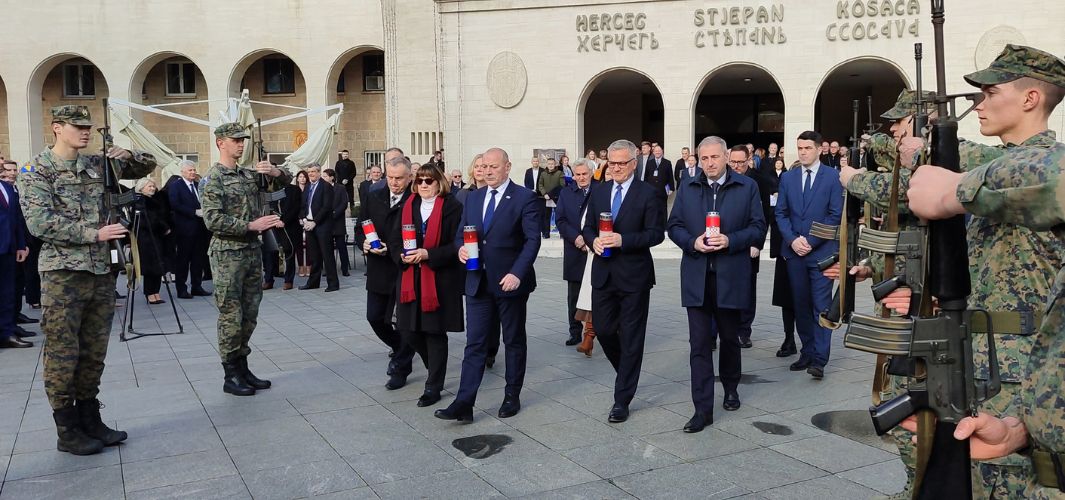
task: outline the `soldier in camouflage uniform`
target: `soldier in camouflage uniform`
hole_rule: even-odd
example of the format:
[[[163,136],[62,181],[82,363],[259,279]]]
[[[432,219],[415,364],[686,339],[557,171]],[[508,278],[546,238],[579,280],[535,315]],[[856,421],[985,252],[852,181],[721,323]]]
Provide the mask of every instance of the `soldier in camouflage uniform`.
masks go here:
[[[44,346],[44,374],[45,390],[52,408],[58,436],[57,450],[80,455],[92,454],[126,439],[127,433],[113,430],[103,424],[97,399],[114,311],[115,280],[107,241],[122,238],[128,231],[120,224],[106,225],[104,177],[106,165],[110,163],[120,178],[136,179],[148,175],[155,167],[155,159],[149,154],[112,147],[106,154],[109,162],[101,155],[86,155],[79,153],[90,143],[92,124],[87,107],[69,105],[52,108],[52,126],[56,143],[33,158],[31,169],[17,178],[28,230],[43,241],[39,262],[43,292],[41,329],[46,339]]]
[[[970,263],[991,268],[974,280],[974,294],[989,302],[988,309],[1018,307],[1013,311],[1032,311],[1033,324],[1040,328],[1035,336],[998,335],[999,356],[1003,371],[1003,393],[991,400],[980,417],[962,420],[955,435],[963,438],[974,432],[971,446],[974,459],[997,459],[1009,464],[1026,461],[1027,466],[1002,467],[997,493],[1013,498],[1065,498],[1065,366],[1065,302],[1065,274],[1059,246],[1065,241],[1065,198],[1060,180],[1065,161],[1065,144],[1057,142],[1055,133],[1048,129],[1048,117],[1065,94],[1065,60],[1029,47],[1008,45],[989,68],[965,76],[969,83],[982,88],[986,99],[977,109],[983,134],[999,136],[1007,145],[1001,155],[961,175],[933,166],[923,166],[911,177],[910,206],[917,215],[933,220],[969,211],[979,223],[975,232],[970,222],[969,241],[983,252],[978,257],[985,260]],[[1018,224],[1029,231],[1018,249],[1002,243],[995,228],[1010,229],[1019,235]],[[1008,293],[998,294],[1000,286],[990,282],[1018,267],[1027,269],[1027,279],[1006,275]],[[1041,277],[1057,271],[1052,287],[1044,286]],[[1033,237],[1047,231],[1053,231],[1053,241]],[[1007,375],[1020,378],[1020,386],[1005,383]],[[981,462],[981,472],[988,472],[987,462]],[[1046,315],[1036,309],[1046,304]],[[1045,248],[1037,247],[1036,241],[1048,244]],[[1014,418],[1022,415],[1024,426]]]
[[[245,140],[251,136],[240,123],[225,123],[214,129],[220,159],[207,174],[201,202],[205,225],[213,234],[209,250],[215,288],[214,296],[218,310],[218,346],[225,374],[223,389],[226,393],[243,396],[255,394],[256,390],[267,389],[272,383],[257,377],[248,369],[249,341],[257,323],[258,310],[262,295],[262,266],[260,233],[273,228],[283,228],[283,223],[277,215],[265,215],[257,174],[267,175],[283,185],[291,180],[291,176],[266,161],[259,162],[253,170],[239,167],[237,163],[243,153]]]

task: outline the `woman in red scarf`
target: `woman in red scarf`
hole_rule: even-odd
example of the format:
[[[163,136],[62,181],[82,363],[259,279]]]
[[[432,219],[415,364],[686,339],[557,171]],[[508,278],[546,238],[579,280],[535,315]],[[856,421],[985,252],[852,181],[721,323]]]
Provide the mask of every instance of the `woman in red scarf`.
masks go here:
[[[449,194],[449,184],[440,170],[430,165],[418,167],[411,188],[416,195],[408,198],[401,210],[400,223],[391,229],[387,245],[394,259],[399,265],[399,294],[396,312],[397,324],[404,341],[416,350],[426,365],[428,373],[424,392],[416,404],[420,407],[430,406],[439,401],[446,373],[447,355],[447,331],[460,332],[464,330],[464,314],[462,300],[465,271],[457,257],[456,236],[460,231],[462,205]],[[394,373],[388,387],[398,388],[405,384],[408,373]],[[406,225],[414,225],[414,244],[404,245],[404,232],[401,228]]]

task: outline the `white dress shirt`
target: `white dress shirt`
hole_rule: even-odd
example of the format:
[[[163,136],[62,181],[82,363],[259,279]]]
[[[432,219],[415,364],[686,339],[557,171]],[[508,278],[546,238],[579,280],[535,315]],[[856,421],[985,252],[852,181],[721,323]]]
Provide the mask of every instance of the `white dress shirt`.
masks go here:
[[[629,191],[630,188],[635,177],[635,173],[627,179],[624,183],[620,184],[622,188],[620,195],[623,203],[625,197]],[[618,195],[617,190],[618,183],[616,182],[612,182],[611,189],[612,190],[610,199],[612,208],[614,202],[614,198]]]
[[[821,165],[820,161],[816,161],[812,166],[808,167],[800,165],[803,170],[802,173],[803,178],[801,179],[801,183],[805,189],[806,176],[809,175],[810,177],[810,187],[812,191],[819,169]],[[810,174],[806,174],[806,170],[810,170]]]
[[[496,204],[495,211],[497,211],[503,200],[504,194],[511,182],[508,177],[498,188],[493,188],[490,186],[486,186],[486,192],[482,207],[482,220],[491,199],[491,190],[497,190],[496,199]]]

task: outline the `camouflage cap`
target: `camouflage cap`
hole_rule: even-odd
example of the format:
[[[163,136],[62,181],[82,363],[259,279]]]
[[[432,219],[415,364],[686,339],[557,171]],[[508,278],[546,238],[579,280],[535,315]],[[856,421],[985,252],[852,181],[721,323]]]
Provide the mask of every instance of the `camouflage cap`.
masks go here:
[[[91,127],[93,125],[90,117],[90,113],[87,106],[77,105],[64,105],[51,108],[52,120],[53,124],[59,122],[77,126],[87,126]]]
[[[915,113],[917,104],[916,99],[918,93],[914,90],[903,90],[899,95],[894,106],[890,109],[882,114],[881,117],[890,120],[899,120]],[[930,91],[922,91],[922,102],[925,107],[925,112],[930,112],[933,106],[932,101],[935,97],[935,93]]]
[[[1008,44],[988,68],[964,76],[965,80],[973,86],[992,85],[1009,82],[1022,77],[1028,77],[1047,82],[1060,87],[1065,87],[1065,60],[1043,51],[1027,46]]]
[[[228,123],[224,123],[218,126],[214,131],[216,138],[228,138],[241,139],[250,137],[246,127],[236,122],[232,122]]]

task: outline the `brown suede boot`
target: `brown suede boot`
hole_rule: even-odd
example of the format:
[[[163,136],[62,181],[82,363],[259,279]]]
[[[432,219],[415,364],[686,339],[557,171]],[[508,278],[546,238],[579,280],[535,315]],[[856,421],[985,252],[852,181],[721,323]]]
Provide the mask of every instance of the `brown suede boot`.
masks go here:
[[[583,353],[588,357],[591,357],[594,346],[595,332],[592,324],[590,321],[585,323],[585,328],[583,334],[584,334],[582,342],[577,346],[576,351]]]

